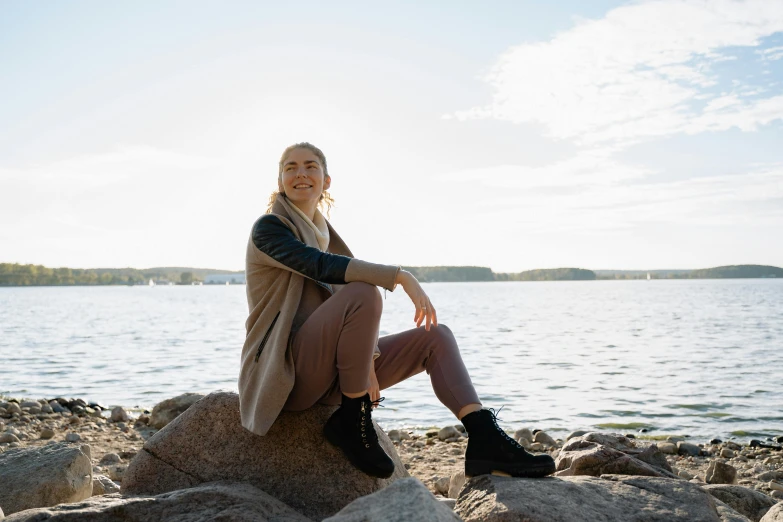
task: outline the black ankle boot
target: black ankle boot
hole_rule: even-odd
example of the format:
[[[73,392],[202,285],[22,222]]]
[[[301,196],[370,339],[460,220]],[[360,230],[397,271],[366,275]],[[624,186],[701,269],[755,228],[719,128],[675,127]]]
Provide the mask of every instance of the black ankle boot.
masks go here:
[[[535,455],[528,453],[522,446],[509,436],[497,425],[497,413],[490,409],[482,409],[463,416],[461,420],[469,435],[467,448],[465,456],[465,476],[469,477],[496,472],[506,473],[514,477],[542,477],[553,473],[556,469],[554,460],[548,455],[543,454]]]
[[[360,470],[374,477],[387,478],[393,474],[395,468],[394,463],[381,447],[371,418],[372,402],[368,393],[358,398],[349,398],[343,394],[340,408],[329,418],[324,427],[324,434],[327,440],[333,445],[340,448],[351,463]],[[383,398],[374,403],[379,403]]]

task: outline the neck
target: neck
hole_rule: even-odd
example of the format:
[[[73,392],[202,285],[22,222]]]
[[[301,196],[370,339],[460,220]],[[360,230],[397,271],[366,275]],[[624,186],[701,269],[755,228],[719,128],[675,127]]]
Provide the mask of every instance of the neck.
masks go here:
[[[289,202],[294,205],[306,215],[312,221],[314,220],[315,212],[317,208],[318,202],[316,201],[312,201],[296,202],[289,199]]]

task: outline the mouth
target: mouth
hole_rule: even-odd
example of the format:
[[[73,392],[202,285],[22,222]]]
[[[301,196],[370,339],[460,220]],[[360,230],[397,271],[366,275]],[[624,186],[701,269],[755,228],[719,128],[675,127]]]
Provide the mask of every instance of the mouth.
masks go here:
[[[307,189],[312,188],[312,185],[302,184],[298,184],[294,186],[294,189]]]

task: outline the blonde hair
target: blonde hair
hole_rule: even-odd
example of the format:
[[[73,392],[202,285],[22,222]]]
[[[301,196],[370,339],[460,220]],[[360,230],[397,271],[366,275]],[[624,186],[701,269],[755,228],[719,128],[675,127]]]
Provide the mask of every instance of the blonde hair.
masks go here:
[[[301,148],[309,150],[317,156],[322,165],[324,176],[328,176],[327,163],[324,153],[320,149],[308,142],[300,142],[287,147],[283,152],[280,159],[279,164],[278,181],[282,176],[284,163],[286,158],[290,152],[296,149]],[[319,199],[318,206],[322,213],[325,213],[328,219],[331,209],[334,204],[334,200],[327,190],[324,190]],[[277,190],[270,195],[267,209],[267,213],[270,213],[274,204],[279,196],[285,193]]]

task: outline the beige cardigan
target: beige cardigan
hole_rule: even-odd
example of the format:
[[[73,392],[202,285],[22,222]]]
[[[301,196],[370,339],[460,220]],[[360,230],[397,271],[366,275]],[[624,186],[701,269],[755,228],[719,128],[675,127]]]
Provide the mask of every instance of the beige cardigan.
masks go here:
[[[282,409],[294,385],[295,375],[293,359],[288,341],[293,320],[298,310],[306,276],[287,267],[259,250],[254,244],[251,232],[246,254],[246,288],[249,310],[246,326],[247,337],[242,350],[240,372],[238,381],[241,423],[247,430],[264,436]],[[365,262],[354,258],[347,246],[327,221],[330,238],[327,252],[353,258],[347,265],[344,282],[360,281],[393,290],[399,267]],[[318,248],[315,233],[291,207],[292,203],[280,195],[270,211],[290,228],[298,239],[310,246]],[[261,342],[264,349],[257,355]]]

